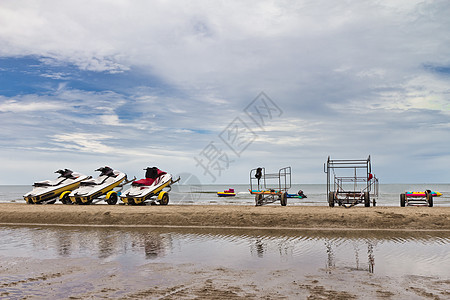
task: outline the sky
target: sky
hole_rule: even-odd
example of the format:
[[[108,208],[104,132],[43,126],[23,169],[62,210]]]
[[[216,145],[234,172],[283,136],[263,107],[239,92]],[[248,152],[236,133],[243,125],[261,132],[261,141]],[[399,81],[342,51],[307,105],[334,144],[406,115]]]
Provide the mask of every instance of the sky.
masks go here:
[[[156,166],[165,171],[198,179],[203,184],[248,184],[250,169],[264,166],[267,172],[277,172],[281,167],[291,166],[293,183],[326,183],[324,164],[329,156],[333,159],[365,159],[371,156],[372,170],[381,183],[449,183],[450,176],[450,2],[405,0],[374,1],[356,0],[339,1],[319,0],[273,1],[130,1],[123,0],[51,1],[2,0],[0,6],[0,184],[30,184],[35,181],[54,178],[56,169],[67,168],[88,175],[99,175],[93,170],[105,165],[139,178],[143,178],[146,166]]]

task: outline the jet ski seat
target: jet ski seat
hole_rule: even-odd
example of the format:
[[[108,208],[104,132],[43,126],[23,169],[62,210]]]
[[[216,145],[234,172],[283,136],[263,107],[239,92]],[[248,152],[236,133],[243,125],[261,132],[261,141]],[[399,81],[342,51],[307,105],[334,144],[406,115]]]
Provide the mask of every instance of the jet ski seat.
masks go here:
[[[98,178],[94,178],[89,180],[82,181],[81,184],[82,185],[86,186],[87,185],[100,185],[104,183],[109,177],[117,177],[120,172],[113,172],[115,171],[111,168],[107,166],[103,167],[102,167],[94,171],[100,171],[101,173]]]
[[[55,181],[47,180],[36,182],[32,185],[36,187],[51,186],[56,186],[60,184],[67,179],[75,179],[78,177],[73,176],[73,171],[72,171],[68,169],[63,169],[65,170],[60,169],[60,170],[55,171],[55,173],[59,173],[60,175]]]
[[[166,172],[162,171],[156,167],[151,167],[153,168],[147,167],[147,168],[143,170],[146,170],[146,177],[145,179],[141,179],[133,182],[132,185],[137,186],[148,186],[152,185],[155,181],[158,181],[158,178],[162,176],[163,175],[167,174]]]

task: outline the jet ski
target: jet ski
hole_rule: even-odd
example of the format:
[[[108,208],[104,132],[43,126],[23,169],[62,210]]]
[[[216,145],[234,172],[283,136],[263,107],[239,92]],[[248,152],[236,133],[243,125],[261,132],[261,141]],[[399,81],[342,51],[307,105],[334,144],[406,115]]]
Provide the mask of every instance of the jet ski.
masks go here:
[[[93,178],[83,181],[77,189],[60,197],[64,198],[66,203],[68,202],[67,198],[69,198],[71,203],[76,204],[92,204],[94,199],[105,200],[108,204],[113,205],[117,203],[118,197],[118,192],[113,189],[117,187],[122,188],[122,186],[128,183],[126,180],[127,175],[124,173],[106,166],[95,170],[100,172],[100,174],[97,178]],[[106,196],[103,198],[99,197]]]
[[[131,188],[125,191],[120,197],[122,201],[126,204],[132,205],[137,204],[143,204],[147,200],[152,200],[153,205],[156,201],[163,205],[167,205],[169,201],[169,196],[170,186],[180,180],[180,178],[174,181],[172,179],[172,175],[160,170],[156,167],[149,167],[143,170],[146,170],[146,178],[135,181],[131,184]],[[164,188],[169,188],[169,191],[163,191]],[[157,199],[151,199],[156,195]]]
[[[63,193],[69,193],[78,187],[82,181],[88,179],[89,177],[85,175],[78,173],[68,169],[61,169],[54,172],[60,174],[55,180],[46,180],[33,183],[33,190],[23,196],[25,201],[29,204],[54,204],[59,196]]]
[[[304,191],[300,190],[299,191],[297,194],[289,194],[288,192],[287,197],[290,198],[295,198],[304,199],[308,197],[302,192]]]

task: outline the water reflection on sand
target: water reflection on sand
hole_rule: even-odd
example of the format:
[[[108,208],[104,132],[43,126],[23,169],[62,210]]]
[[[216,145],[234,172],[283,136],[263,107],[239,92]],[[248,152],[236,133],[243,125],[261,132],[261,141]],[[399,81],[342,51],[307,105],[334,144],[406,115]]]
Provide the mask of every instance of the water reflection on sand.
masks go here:
[[[191,299],[196,297],[204,299],[227,299],[235,297],[252,298],[305,298],[312,295],[319,299],[346,298],[375,298],[383,296],[400,295],[410,298],[425,293],[444,298],[450,285],[449,255],[450,232],[332,231],[314,231],[246,230],[158,228],[54,227],[29,227],[5,226],[0,228],[0,297],[17,299],[26,298],[106,298]]]
[[[192,263],[219,266],[224,265],[238,268],[279,267],[297,267],[309,273],[322,268],[331,273],[337,266],[366,271],[370,273],[399,274],[413,270],[414,274],[423,275],[449,274],[441,266],[450,263],[448,248],[450,237],[448,232],[402,232],[380,231],[295,231],[200,229],[139,228],[71,227],[0,227],[0,237],[3,241],[0,247],[0,256],[42,258],[48,259],[70,257],[95,257],[105,260],[121,260],[131,256],[135,265],[143,264],[147,260],[164,263]]]

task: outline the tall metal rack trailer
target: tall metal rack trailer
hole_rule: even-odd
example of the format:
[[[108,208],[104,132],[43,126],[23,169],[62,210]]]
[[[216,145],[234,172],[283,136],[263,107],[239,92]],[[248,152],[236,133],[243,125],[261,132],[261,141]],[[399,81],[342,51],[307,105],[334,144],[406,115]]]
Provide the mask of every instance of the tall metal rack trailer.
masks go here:
[[[278,201],[279,201],[282,206],[287,206],[287,193],[291,185],[291,167],[286,167],[279,169],[278,173],[266,173],[264,166],[259,168],[255,168],[250,171],[250,187],[249,192],[255,196],[255,202],[256,206],[260,206]]]
[[[370,154],[367,159],[330,159],[329,155],[327,161],[324,165],[324,171],[327,175],[327,200],[330,207],[334,207],[336,202],[339,206],[350,207],[360,203],[364,203],[365,207],[370,207],[371,197],[373,206],[376,206],[376,197],[378,197],[378,180],[372,173]]]

